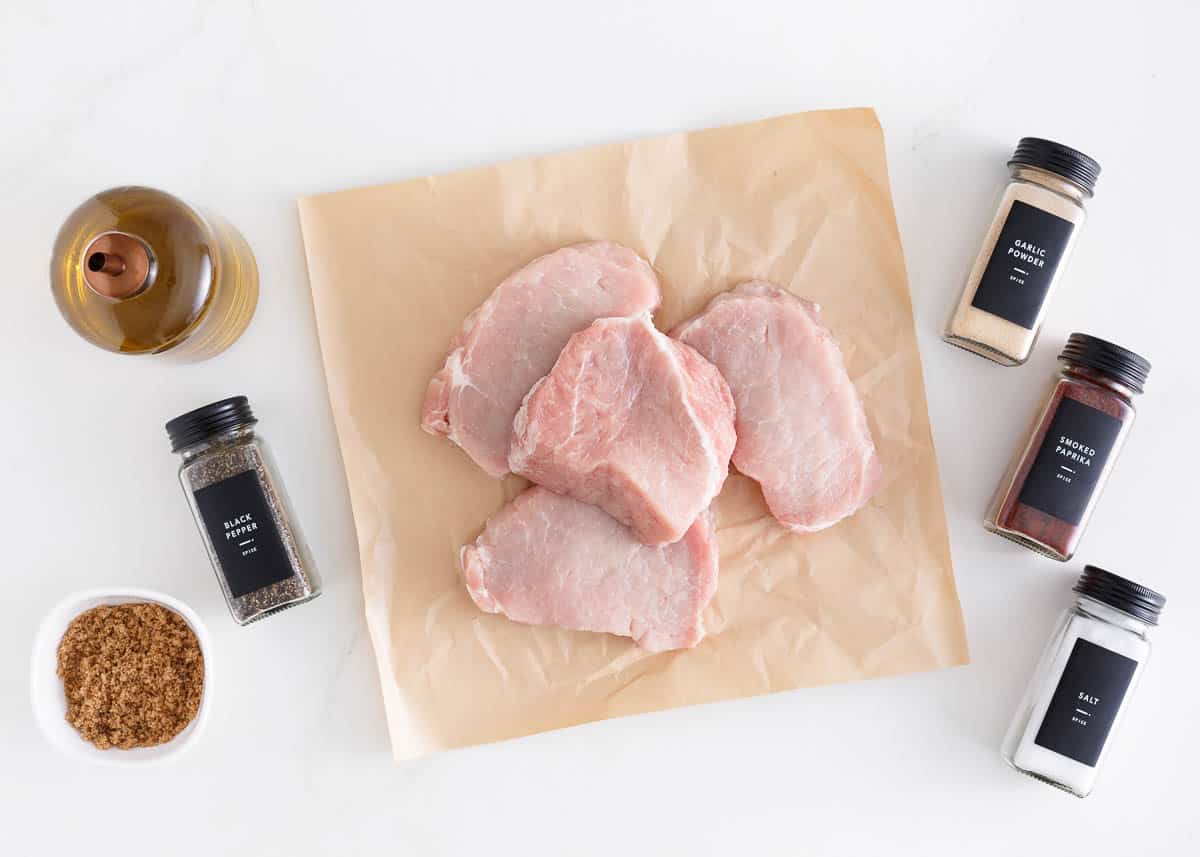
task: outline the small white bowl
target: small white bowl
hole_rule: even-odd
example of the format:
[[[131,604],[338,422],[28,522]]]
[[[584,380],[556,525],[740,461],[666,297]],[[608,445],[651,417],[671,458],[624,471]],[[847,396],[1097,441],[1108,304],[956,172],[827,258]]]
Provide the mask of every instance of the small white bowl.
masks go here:
[[[51,743],[68,756],[98,764],[119,765],[159,763],[178,756],[199,739],[206,722],[211,700],[211,649],[207,630],[195,612],[183,603],[165,594],[146,589],[126,588],[109,590],[95,589],[78,592],[59,602],[44,618],[36,634],[32,656],[31,689],[34,714],[42,732]],[[196,635],[204,660],[204,683],[198,712],[189,725],[169,742],[158,746],[125,750],[117,748],[102,750],[84,740],[66,718],[66,699],[62,683],[57,674],[57,649],[70,622],[81,613],[96,606],[147,602],[160,604],[183,617]]]

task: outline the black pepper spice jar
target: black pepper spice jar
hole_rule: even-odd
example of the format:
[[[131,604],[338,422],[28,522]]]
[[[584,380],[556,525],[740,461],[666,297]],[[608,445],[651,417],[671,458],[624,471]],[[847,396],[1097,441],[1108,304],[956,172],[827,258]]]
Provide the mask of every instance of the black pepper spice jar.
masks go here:
[[[172,419],[165,426],[174,451],[182,456],[179,476],[233,618],[242,626],[314,598],[322,591],[312,558],[295,522],[283,485],[263,440],[254,433],[257,421],[244,395],[215,402]]]

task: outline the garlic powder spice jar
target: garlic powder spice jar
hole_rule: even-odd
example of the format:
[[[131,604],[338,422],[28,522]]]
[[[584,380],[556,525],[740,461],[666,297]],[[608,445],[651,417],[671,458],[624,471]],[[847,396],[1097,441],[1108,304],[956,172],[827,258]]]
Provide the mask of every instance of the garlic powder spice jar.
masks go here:
[[[1002,756],[1015,769],[1080,797],[1086,797],[1093,788],[1119,722],[1126,711],[1150,654],[1149,629],[1156,625],[1167,600],[1161,594],[1109,571],[1088,565],[1076,585],[1077,602],[1063,614],[1041,658],[1003,744]]]
[[[996,212],[957,305],[944,332],[944,340],[1004,365],[1018,365],[1027,361],[1042,325],[1049,301],[1062,276],[1086,216],[1085,201],[1091,199],[1101,166],[1082,152],[1048,140],[1029,137],[1020,139],[1009,165],[1012,178],[1004,189]]]

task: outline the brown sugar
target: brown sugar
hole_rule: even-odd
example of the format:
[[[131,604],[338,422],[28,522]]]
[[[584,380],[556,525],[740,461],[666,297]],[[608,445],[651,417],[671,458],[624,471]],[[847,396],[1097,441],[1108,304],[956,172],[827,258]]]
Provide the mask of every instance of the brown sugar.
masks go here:
[[[66,718],[85,739],[100,749],[150,747],[169,742],[191,722],[198,712],[204,681],[204,659],[195,633],[181,616],[159,604],[139,603],[96,607],[82,613],[70,623],[57,649],[57,675],[62,679],[67,703]]]

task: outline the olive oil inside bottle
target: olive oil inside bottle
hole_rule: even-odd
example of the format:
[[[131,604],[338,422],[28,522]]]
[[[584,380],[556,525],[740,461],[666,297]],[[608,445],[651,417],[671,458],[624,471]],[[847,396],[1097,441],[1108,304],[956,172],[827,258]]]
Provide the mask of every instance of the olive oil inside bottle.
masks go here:
[[[123,354],[168,353],[188,360],[210,357],[229,346],[247,326],[257,303],[258,277],[253,255],[240,233],[221,219],[203,215],[170,194],[144,187],[119,187],[95,195],[72,213],[58,234],[51,265],[52,292],[64,317],[79,334],[101,348]],[[121,277],[141,278],[134,288],[119,288]],[[127,268],[139,261],[146,262],[144,278]],[[129,259],[110,251],[122,248]]]

